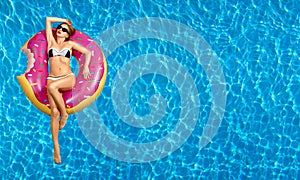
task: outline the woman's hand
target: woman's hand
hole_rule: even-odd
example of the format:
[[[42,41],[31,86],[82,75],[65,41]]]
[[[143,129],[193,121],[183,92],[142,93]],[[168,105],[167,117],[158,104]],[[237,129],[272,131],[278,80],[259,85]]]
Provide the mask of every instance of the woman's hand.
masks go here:
[[[89,79],[90,75],[90,72],[88,67],[84,67],[83,74],[83,75],[85,79]]]
[[[71,20],[66,19],[66,23],[71,26],[72,24]]]

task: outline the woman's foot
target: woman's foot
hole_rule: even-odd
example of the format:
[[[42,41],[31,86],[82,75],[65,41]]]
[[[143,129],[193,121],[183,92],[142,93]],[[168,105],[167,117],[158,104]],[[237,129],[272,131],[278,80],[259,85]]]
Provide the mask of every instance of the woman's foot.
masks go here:
[[[64,114],[66,115],[62,115],[60,120],[59,123],[59,130],[63,129],[66,124],[68,118],[68,114]]]
[[[53,159],[56,164],[61,164],[61,159],[60,152],[59,148],[55,148],[53,154]]]

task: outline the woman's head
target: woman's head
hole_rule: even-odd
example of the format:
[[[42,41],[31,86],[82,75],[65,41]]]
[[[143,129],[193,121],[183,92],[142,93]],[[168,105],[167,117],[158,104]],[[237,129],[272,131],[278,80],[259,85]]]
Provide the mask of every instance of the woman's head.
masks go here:
[[[75,31],[75,28],[71,25],[68,24],[64,22],[57,26],[56,33],[57,36],[59,37],[63,37],[67,40],[66,41],[70,40],[71,36],[74,35]]]

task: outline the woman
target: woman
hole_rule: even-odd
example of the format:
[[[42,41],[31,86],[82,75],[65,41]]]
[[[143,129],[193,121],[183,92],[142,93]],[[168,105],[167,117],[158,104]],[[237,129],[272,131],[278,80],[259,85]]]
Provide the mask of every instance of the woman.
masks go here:
[[[48,54],[50,65],[50,72],[47,78],[47,92],[51,110],[51,126],[50,124],[52,135],[54,148],[53,159],[55,163],[59,164],[61,163],[60,150],[58,140],[58,131],[62,129],[65,125],[67,121],[68,117],[66,110],[64,101],[62,97],[62,92],[70,90],[74,87],[76,79],[70,68],[70,57],[73,49],[78,51],[85,55],[86,60],[84,66],[83,75],[85,79],[88,79],[90,75],[89,68],[89,64],[91,57],[91,53],[85,48],[74,42],[70,40],[71,36],[75,33],[75,29],[73,28],[70,20],[60,18],[52,17],[46,17],[46,35],[48,46]],[[52,32],[52,23],[56,22],[62,22],[58,26],[54,35]]]

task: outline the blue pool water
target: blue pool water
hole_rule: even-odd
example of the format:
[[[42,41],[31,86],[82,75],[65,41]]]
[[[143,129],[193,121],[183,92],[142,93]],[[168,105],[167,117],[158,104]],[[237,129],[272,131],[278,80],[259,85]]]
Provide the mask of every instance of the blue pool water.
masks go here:
[[[299,43],[300,22],[298,9],[300,2],[296,0],[276,1],[194,1],[181,2],[168,0],[160,1],[103,1],[89,0],[84,3],[62,0],[53,2],[33,1],[27,2],[17,0],[0,2],[1,36],[0,53],[1,62],[0,81],[0,173],[1,179],[162,179],[298,179],[300,158],[300,97],[299,89],[300,59]],[[45,28],[45,16],[65,17],[72,20],[74,26],[96,40],[106,55],[108,66],[108,73],[106,83],[102,92],[93,105],[82,112],[70,116],[66,128],[60,132],[59,140],[61,147],[62,165],[55,165],[52,160],[52,143],[48,117],[33,106],[25,96],[15,77],[25,72],[27,60],[20,48],[33,34]],[[130,82],[129,76],[137,77]],[[76,70],[76,61],[71,65]],[[203,61],[208,59],[208,65]],[[200,49],[200,53],[193,53]],[[193,86],[186,86],[189,82]],[[201,143],[208,139],[208,143]],[[134,66],[141,62],[140,66]]]

